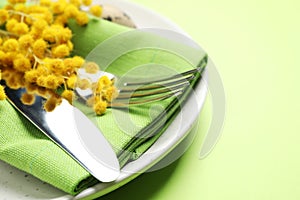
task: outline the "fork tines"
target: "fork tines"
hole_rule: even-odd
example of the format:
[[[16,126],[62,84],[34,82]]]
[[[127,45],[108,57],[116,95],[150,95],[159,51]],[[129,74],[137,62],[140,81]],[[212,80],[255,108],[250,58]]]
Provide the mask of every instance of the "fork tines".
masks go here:
[[[152,81],[130,82],[123,83],[121,86],[117,86],[119,90],[119,94],[117,98],[108,106],[113,107],[124,107],[130,105],[136,105],[148,103],[163,100],[171,97],[178,96],[184,92],[186,88],[190,87],[190,82],[195,78],[195,74],[202,72],[202,68],[197,68],[178,74],[168,77]]]

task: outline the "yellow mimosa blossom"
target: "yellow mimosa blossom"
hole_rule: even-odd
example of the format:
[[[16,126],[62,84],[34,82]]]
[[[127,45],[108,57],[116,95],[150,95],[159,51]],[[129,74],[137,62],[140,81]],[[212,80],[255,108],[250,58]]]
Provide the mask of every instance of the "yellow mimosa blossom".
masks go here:
[[[96,16],[99,17],[102,15],[103,10],[101,6],[99,5],[93,5],[95,6],[91,6],[89,11],[91,11],[89,12]]]
[[[21,23],[16,23],[13,28],[12,30],[12,34],[13,33],[17,35],[21,35],[26,34],[29,32],[29,28],[28,25],[23,22],[19,22]]]
[[[101,115],[105,113],[107,106],[107,102],[105,101],[98,101],[94,104],[93,108],[95,112],[97,115]]]
[[[71,4],[76,5],[74,6],[79,7],[81,4],[81,0],[69,0]]]
[[[85,90],[91,87],[91,81],[87,79],[79,79],[77,83],[77,87],[83,90]]]
[[[46,50],[48,46],[46,41],[42,39],[39,39],[35,41],[32,46],[32,50],[35,56],[37,56],[39,58],[44,58],[46,51]]]
[[[18,40],[19,45],[20,49],[28,51],[27,50],[32,46],[30,45],[34,43],[34,40],[32,36],[33,35],[27,34],[20,36]]]
[[[4,40],[3,46],[3,50],[7,52],[17,52],[19,47],[19,44],[17,40],[13,38],[9,39],[5,41]]]
[[[96,64],[98,63],[93,62],[89,62],[85,64],[84,67],[86,72],[91,74],[95,74],[100,70],[98,65]]]
[[[88,6],[90,6],[92,4],[92,0],[82,0],[83,5]]]
[[[13,62],[13,66],[16,70],[21,72],[25,72],[31,69],[32,65],[29,59],[27,58],[22,54],[18,54],[16,58],[15,58]]]
[[[89,20],[88,15],[84,12],[78,12],[78,13],[75,17],[77,23],[82,26],[87,24]]]
[[[4,24],[7,20],[9,17],[8,11],[4,9],[0,9],[0,25]]]
[[[69,47],[65,44],[60,44],[62,45],[59,45],[53,48],[52,51],[52,55],[57,58],[63,58],[69,56],[70,52],[70,51]]]
[[[64,90],[62,94],[60,95],[67,100],[71,105],[75,97],[75,95],[74,91],[70,90]]]
[[[50,96],[46,101],[44,104],[44,109],[48,112],[50,112],[54,110],[56,106],[58,106],[61,102],[62,100],[60,96],[53,94],[55,95]]]
[[[97,5],[92,5],[92,0],[40,0],[30,4],[26,4],[26,0],[8,0],[8,4],[0,10],[0,25],[2,29],[0,31],[0,80],[3,79],[8,87],[14,89],[25,88],[26,92],[22,94],[20,99],[23,104],[28,105],[34,104],[37,95],[45,99],[43,106],[45,110],[50,112],[54,110],[56,106],[60,104],[63,98],[67,100],[72,104],[76,96],[74,90],[77,88],[91,90],[93,94],[86,103],[93,108],[96,114],[100,115],[104,114],[108,105],[117,95],[117,90],[109,78],[104,76],[94,83],[88,78],[77,77],[77,72],[79,68],[84,67],[87,73],[94,74],[100,70],[96,63],[91,63],[85,64],[85,60],[81,57],[73,55],[72,31],[67,26],[68,19],[73,18],[81,26],[87,25],[89,21],[88,13],[99,17],[102,12],[102,7]],[[4,86],[0,85],[0,101],[6,98]],[[80,9],[82,5],[89,7],[87,12]]]
[[[26,105],[30,105],[34,104],[35,100],[35,96],[34,94],[24,93],[23,93],[21,97],[21,102]]]
[[[71,75],[67,80],[66,84],[67,82],[67,87],[71,89],[74,89],[76,87],[77,77],[76,75]]]

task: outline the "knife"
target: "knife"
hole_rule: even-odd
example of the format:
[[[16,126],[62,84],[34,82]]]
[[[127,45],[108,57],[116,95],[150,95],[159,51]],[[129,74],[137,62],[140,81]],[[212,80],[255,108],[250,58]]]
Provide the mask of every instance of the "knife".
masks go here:
[[[46,112],[43,108],[43,101],[42,97],[37,96],[34,105],[25,105],[21,102],[20,97],[26,91],[22,89],[15,90],[5,86],[5,91],[9,101],[12,105],[48,137],[67,153],[93,176],[101,182],[111,182],[117,179],[120,173],[120,166],[116,155],[113,149],[96,125],[78,109],[74,106],[70,105],[68,101],[63,99],[62,103],[51,112]]]

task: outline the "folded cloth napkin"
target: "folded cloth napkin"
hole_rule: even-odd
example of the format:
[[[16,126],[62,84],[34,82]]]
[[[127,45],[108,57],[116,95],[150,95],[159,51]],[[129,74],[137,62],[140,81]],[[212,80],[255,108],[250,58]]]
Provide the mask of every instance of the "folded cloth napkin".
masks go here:
[[[86,188],[99,182],[62,150],[42,133],[17,111],[5,100],[0,103],[0,159],[70,194],[74,195]],[[170,123],[175,115],[179,110],[180,106],[176,97],[174,97],[157,103],[131,107],[128,112],[121,109],[117,110],[108,109],[105,115],[95,118],[101,130],[114,149],[123,167],[128,161],[136,159],[148,149],[160,136]],[[129,52],[121,56],[109,65],[108,70],[113,72],[118,75],[122,75],[133,67],[149,63],[153,63],[170,66],[179,72],[194,68],[191,64],[177,55],[160,50],[154,49],[146,49],[142,50]],[[95,27],[91,27],[89,31],[81,32],[74,28],[74,35],[83,40],[89,40],[88,36]],[[113,30],[113,32],[108,32],[110,36],[123,32],[125,28],[109,24],[106,30]],[[125,127],[126,123],[120,124],[116,117],[129,119],[135,125],[134,128],[130,127]],[[203,52],[198,55],[199,63],[203,68],[206,64],[207,55]],[[75,52],[79,53],[81,48],[88,53],[92,50],[82,46],[76,47],[75,41]],[[164,120],[158,120],[162,113],[166,113]],[[102,41],[96,39],[93,43],[97,44]],[[196,77],[193,83],[194,85],[199,77]],[[111,25],[116,27],[111,29]],[[89,28],[85,26],[85,31]],[[146,70],[144,75],[148,75]],[[106,51],[112,51],[110,48]],[[154,104],[156,109],[153,109]]]

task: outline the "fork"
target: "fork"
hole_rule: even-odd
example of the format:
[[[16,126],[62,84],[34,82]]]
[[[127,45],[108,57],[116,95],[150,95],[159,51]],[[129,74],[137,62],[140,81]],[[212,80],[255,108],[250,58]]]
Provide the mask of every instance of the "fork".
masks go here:
[[[173,75],[149,81],[135,81],[133,77],[125,78],[119,82],[117,82],[118,95],[113,101],[108,104],[108,107],[115,108],[121,108],[134,105],[140,105],[168,99],[168,98],[181,95],[190,85],[197,75],[202,73],[205,68],[202,61],[196,68],[189,70]],[[108,78],[114,81],[119,78],[113,74],[108,72],[100,71],[96,74],[90,74],[86,73],[84,69],[79,69],[78,74],[79,77],[84,77],[89,79],[93,82],[95,82],[102,76],[108,76]],[[89,99],[92,95],[92,90],[83,90],[76,87],[76,92],[81,98],[85,100]]]

